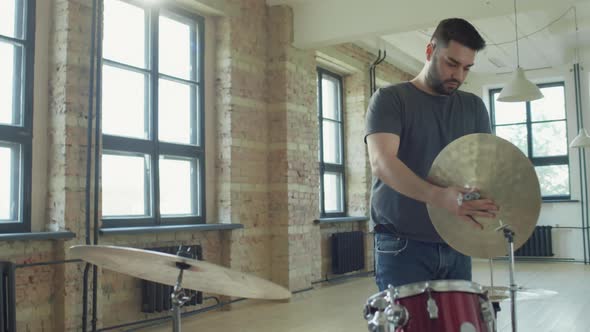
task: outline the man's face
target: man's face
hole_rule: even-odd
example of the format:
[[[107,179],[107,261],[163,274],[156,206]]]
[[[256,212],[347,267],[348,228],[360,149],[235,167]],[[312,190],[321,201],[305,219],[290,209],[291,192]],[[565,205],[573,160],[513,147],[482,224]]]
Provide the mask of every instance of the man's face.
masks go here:
[[[426,78],[426,83],[436,92],[440,94],[449,95],[459,88],[464,81],[471,67],[473,66],[476,53],[477,52],[455,41],[451,40],[446,48],[429,44],[427,51],[427,58],[430,62]]]

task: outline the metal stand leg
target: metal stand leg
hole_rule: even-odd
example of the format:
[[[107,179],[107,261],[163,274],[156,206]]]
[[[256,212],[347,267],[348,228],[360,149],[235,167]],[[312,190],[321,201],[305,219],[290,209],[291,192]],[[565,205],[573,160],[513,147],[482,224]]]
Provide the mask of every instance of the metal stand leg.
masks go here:
[[[173,312],[173,332],[181,332],[181,313],[180,306],[176,305],[174,305],[172,310]]]
[[[174,290],[171,296],[172,308],[173,332],[181,332],[181,306],[191,298],[186,296],[181,286],[182,283],[183,273],[184,270],[190,267],[189,265],[182,263],[175,263],[180,270]]]
[[[511,314],[512,332],[517,332],[516,296],[517,286],[515,282],[514,272],[515,270],[514,247],[513,239],[514,237],[514,233],[509,227],[509,225],[502,225],[496,229],[497,231],[502,230],[507,241],[507,249],[508,249],[510,265],[509,264],[510,280],[510,288],[511,310]]]
[[[489,259],[490,273],[490,283],[492,295],[494,292],[494,281],[493,266],[493,262],[492,258]]]

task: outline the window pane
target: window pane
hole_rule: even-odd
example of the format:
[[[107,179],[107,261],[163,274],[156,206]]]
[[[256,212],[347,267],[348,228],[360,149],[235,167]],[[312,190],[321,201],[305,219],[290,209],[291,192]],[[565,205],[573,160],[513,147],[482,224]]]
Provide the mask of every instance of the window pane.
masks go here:
[[[526,122],[526,102],[498,102],[497,99],[500,93],[494,93],[494,112],[495,124],[498,125],[502,124],[521,123]]]
[[[322,113],[324,118],[336,120],[340,121],[340,114],[339,81],[335,78],[328,76],[324,74],[322,77]]]
[[[542,197],[549,196],[570,196],[569,185],[569,171],[567,165],[552,165],[550,166],[543,166],[535,167],[539,179],[541,190]]]
[[[20,163],[21,159],[20,146],[15,143],[0,142],[0,222],[16,222],[20,220],[19,214],[20,210],[20,201],[21,173]]]
[[[553,87],[542,88],[541,90],[544,95],[544,98],[537,100],[531,102],[531,115],[532,121],[560,120],[565,118],[565,109],[564,86],[557,86]]]
[[[323,161],[326,163],[338,164],[342,164],[341,151],[341,140],[340,123],[328,120],[324,120],[323,123]]]
[[[185,79],[192,79],[191,74],[193,69],[191,62],[191,45],[194,45],[195,41],[191,40],[191,26],[164,16],[160,16],[159,35],[159,72]]]
[[[199,173],[196,160],[177,159],[162,157],[159,162],[160,178],[160,211],[162,215],[198,215],[198,195],[196,183]]]
[[[19,39],[24,39],[24,15],[25,11],[24,10],[25,0],[0,0],[0,35],[6,36]]]
[[[0,146],[0,220],[4,221],[12,219],[11,212],[12,199],[11,195],[12,179],[12,153],[10,148],[2,146]]]
[[[103,216],[145,216],[149,215],[148,201],[147,199],[149,190],[146,185],[148,174],[149,156],[144,156],[103,154],[102,161],[102,205]]]
[[[103,57],[107,59],[146,69],[146,37],[147,33],[146,20],[146,14],[143,9],[122,1],[116,0],[105,0],[104,5],[104,20]]]
[[[560,156],[567,155],[566,121],[556,121],[558,122],[532,123],[533,151],[533,157],[556,156]]]
[[[326,213],[343,212],[342,177],[340,173],[324,172],[324,207]]]
[[[497,136],[505,139],[509,141],[520,149],[524,154],[528,156],[527,134],[527,130],[526,125],[509,125],[505,126],[497,126],[495,129]]]
[[[146,75],[106,65],[103,65],[103,71],[102,94],[102,127],[103,133],[107,134],[140,138],[148,138],[148,124],[146,116],[146,102],[145,87]]]
[[[23,71],[23,47],[6,43],[0,41],[0,123],[5,124],[18,125],[22,125],[22,99],[23,85],[21,80]]]
[[[159,82],[159,140],[177,143],[192,144],[196,144],[196,115],[194,114],[195,108],[191,109],[191,95],[196,89],[189,85],[168,80],[160,79]]]

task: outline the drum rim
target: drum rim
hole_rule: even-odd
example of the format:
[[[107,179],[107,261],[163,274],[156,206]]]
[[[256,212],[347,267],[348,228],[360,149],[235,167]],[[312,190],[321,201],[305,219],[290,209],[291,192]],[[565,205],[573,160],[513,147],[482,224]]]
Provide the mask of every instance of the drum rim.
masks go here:
[[[427,281],[417,282],[396,287],[394,287],[392,295],[396,294],[397,290],[397,298],[400,299],[425,293],[427,288],[430,288],[434,292],[458,292],[471,293],[481,295],[485,293],[483,287],[479,284],[475,282],[464,280],[435,280],[431,281]],[[376,298],[386,296],[389,290],[385,290],[370,297],[369,301]]]

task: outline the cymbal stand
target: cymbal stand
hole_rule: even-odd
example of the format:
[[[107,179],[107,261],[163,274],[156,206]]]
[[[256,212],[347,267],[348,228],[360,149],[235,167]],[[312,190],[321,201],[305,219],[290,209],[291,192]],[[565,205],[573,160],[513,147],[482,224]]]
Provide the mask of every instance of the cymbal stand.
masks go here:
[[[500,222],[501,226],[495,229],[498,231],[503,231],[504,236],[507,241],[507,249],[508,249],[510,265],[509,264],[510,284],[511,313],[512,332],[517,332],[516,307],[516,296],[517,286],[515,282],[514,272],[515,270],[514,245],[513,241],[515,233],[509,228],[509,225],[504,225]]]
[[[183,262],[176,262],[176,266],[179,270],[179,275],[178,275],[176,284],[175,284],[173,293],[171,295],[172,310],[173,328],[173,332],[181,332],[181,308],[190,298],[185,293],[181,286],[183,277],[183,273],[186,269],[190,268],[190,265]],[[180,246],[177,255],[183,257],[188,257],[190,249],[184,250],[182,246]]]
[[[492,258],[489,258],[490,274],[490,284],[491,288],[490,290],[493,295],[494,293],[494,281],[493,266],[493,262]]]
[[[180,271],[177,280],[173,293],[171,295],[172,308],[173,328],[173,332],[181,332],[181,307],[190,299],[185,293],[181,286],[183,275],[183,271],[189,267],[189,265],[184,263],[176,263],[176,264]],[[187,267],[183,267],[184,264]]]

